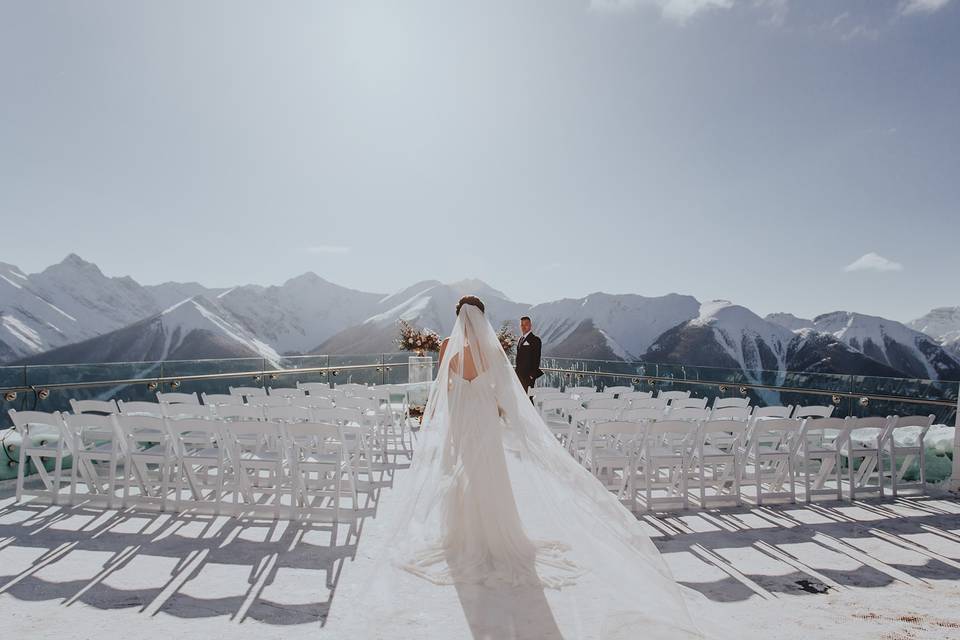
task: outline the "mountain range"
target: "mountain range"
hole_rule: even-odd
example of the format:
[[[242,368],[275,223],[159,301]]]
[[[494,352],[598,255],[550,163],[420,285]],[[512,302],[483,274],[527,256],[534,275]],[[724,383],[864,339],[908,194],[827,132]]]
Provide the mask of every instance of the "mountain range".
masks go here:
[[[252,356],[277,362],[286,354],[355,354],[393,351],[399,319],[446,334],[453,328],[455,303],[463,294],[476,294],[484,300],[488,317],[495,326],[530,314],[548,355],[580,358],[634,360],[739,368],[749,374],[764,369],[960,380],[960,307],[941,307],[907,324],[849,311],[837,311],[806,319],[784,312],[761,317],[744,307],[725,301],[702,302],[689,295],[651,296],[599,293],[533,305],[512,301],[502,292],[477,279],[454,282],[424,281],[392,294],[362,292],[337,285],[309,272],[275,286],[242,285],[230,288],[210,288],[196,282],[141,285],[129,277],[106,277],[97,266],[72,254],[59,263],[29,276],[13,265],[0,263],[0,363],[64,363],[134,361]]]

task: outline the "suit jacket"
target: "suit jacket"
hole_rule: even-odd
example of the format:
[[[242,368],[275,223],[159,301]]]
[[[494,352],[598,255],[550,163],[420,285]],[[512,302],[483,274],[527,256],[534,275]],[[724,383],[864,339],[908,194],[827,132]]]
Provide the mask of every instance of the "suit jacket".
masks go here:
[[[529,379],[535,379],[543,375],[543,371],[540,369],[541,351],[541,342],[540,338],[531,332],[525,338],[518,342],[516,349],[516,370],[519,376]]]

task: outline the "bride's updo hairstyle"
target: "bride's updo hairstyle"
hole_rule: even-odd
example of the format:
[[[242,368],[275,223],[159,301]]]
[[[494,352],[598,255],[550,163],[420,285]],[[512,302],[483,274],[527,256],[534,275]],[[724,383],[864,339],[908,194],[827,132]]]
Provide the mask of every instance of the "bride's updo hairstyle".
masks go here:
[[[485,309],[483,302],[476,296],[470,295],[466,295],[459,300],[456,307],[456,314],[459,315],[462,306],[467,305],[471,305],[479,309],[483,313]]]

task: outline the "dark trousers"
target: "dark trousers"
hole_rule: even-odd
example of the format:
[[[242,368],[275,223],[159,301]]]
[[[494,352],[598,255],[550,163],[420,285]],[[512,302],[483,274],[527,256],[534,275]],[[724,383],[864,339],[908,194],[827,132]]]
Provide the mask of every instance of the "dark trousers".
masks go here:
[[[519,370],[515,370],[517,374],[519,380],[523,388],[525,394],[527,394],[530,387],[534,386],[535,382],[535,378],[527,374],[523,373],[522,374]],[[532,403],[532,397],[531,400]]]

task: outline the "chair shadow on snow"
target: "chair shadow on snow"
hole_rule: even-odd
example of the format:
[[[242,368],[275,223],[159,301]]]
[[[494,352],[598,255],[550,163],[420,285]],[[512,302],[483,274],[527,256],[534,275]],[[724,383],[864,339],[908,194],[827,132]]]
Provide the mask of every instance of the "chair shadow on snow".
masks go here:
[[[651,529],[653,541],[668,560],[679,582],[717,602],[739,601],[754,597],[773,599],[775,594],[816,595],[848,588],[886,587],[892,584],[922,585],[930,581],[960,581],[960,504],[952,499],[918,498],[882,500],[704,511],[641,518]]]
[[[336,524],[330,523],[133,510],[111,510],[84,506],[66,507],[31,503],[15,504],[12,496],[0,496],[0,594],[28,601],[58,600],[62,607],[80,603],[100,609],[134,609],[147,616],[163,613],[181,618],[226,617],[237,623],[249,619],[273,625],[324,624],[343,566],[354,557],[365,516],[375,516],[380,489],[370,488],[360,518]]]

